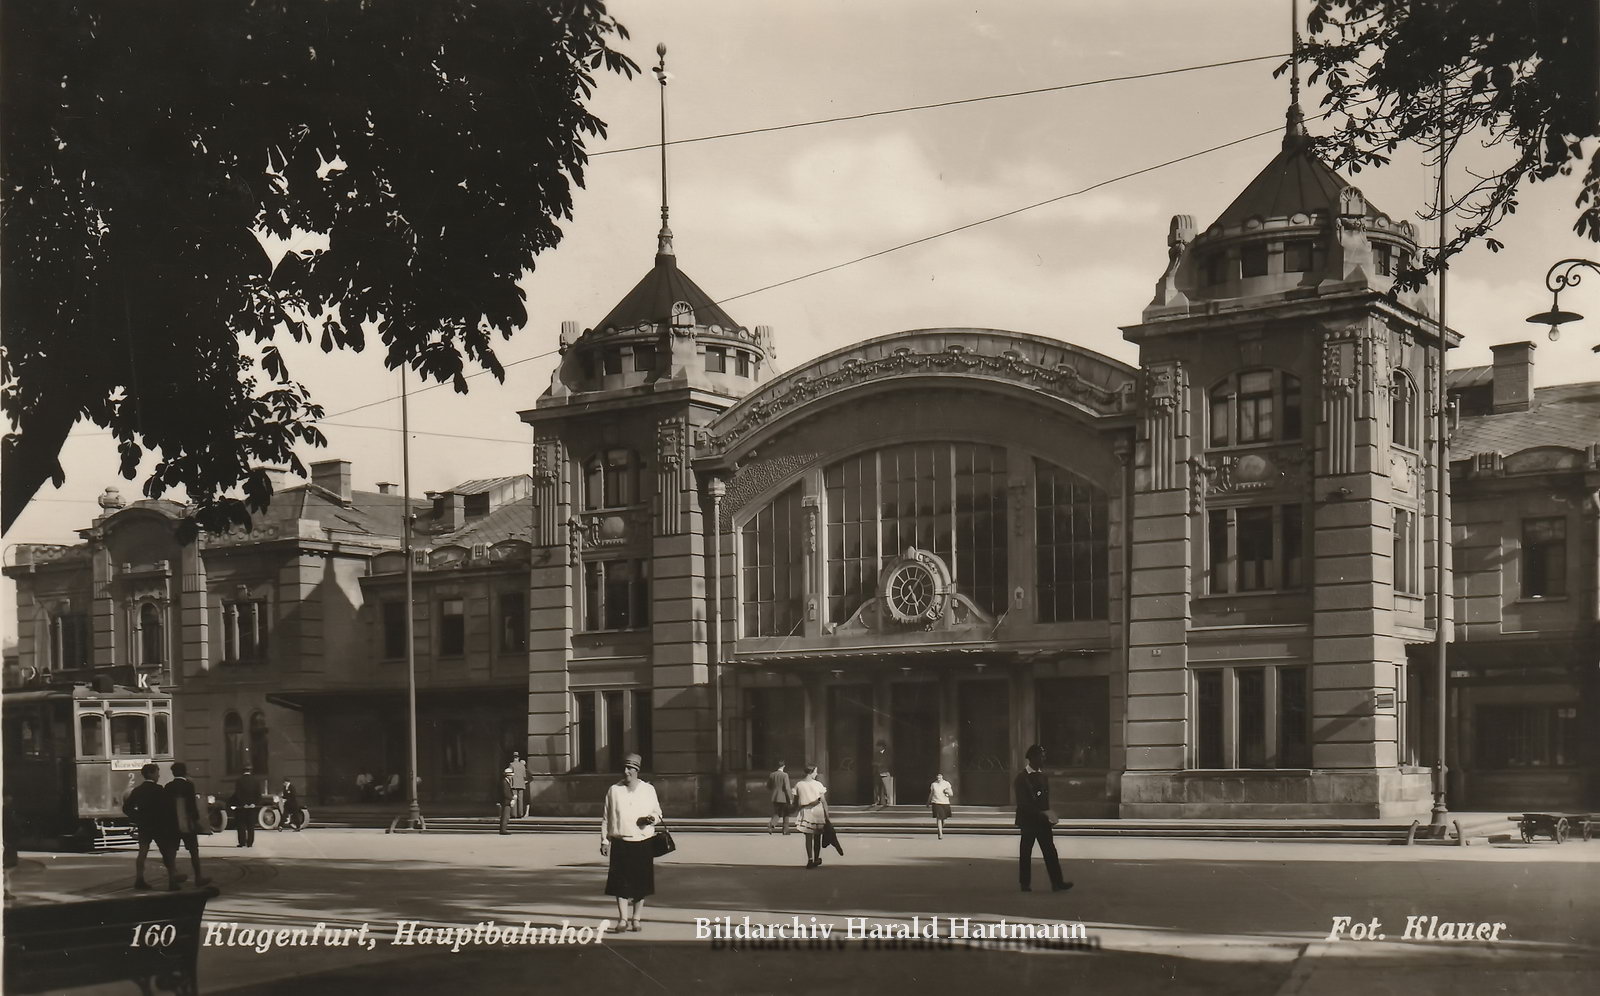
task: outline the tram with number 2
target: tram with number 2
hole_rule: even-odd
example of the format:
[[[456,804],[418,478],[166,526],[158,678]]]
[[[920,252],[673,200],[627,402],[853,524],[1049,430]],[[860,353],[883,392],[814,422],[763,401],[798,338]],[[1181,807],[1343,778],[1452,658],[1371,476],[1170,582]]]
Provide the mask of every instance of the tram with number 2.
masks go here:
[[[169,780],[173,756],[172,695],[161,690],[125,688],[101,679],[94,683],[4,691],[3,700],[4,786],[21,831],[23,846],[86,849],[113,846],[131,841],[131,824],[121,809],[125,797],[142,779],[141,768],[152,761],[160,766],[162,782]]]

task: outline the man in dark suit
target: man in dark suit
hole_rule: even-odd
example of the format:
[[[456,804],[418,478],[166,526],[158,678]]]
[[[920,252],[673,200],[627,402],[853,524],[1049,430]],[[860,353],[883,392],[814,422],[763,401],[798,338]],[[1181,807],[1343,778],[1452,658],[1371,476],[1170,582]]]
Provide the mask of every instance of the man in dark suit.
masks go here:
[[[513,766],[507,766],[503,771],[500,785],[499,832],[503,836],[509,834],[508,821],[516,804],[518,788],[515,779],[515,772]]]
[[[1058,856],[1053,842],[1048,779],[1042,769],[1045,753],[1042,746],[1036,744],[1028,747],[1024,769],[1018,775],[1014,784],[1016,803],[1016,826],[1020,829],[1019,878],[1022,892],[1031,891],[1031,860],[1033,845],[1037,841],[1054,891],[1064,891],[1072,888],[1072,883],[1062,880]]]
[[[237,782],[233,801],[236,808],[237,821],[236,826],[237,846],[242,848],[253,847],[258,812],[263,792],[262,780],[253,773],[251,767],[247,764]]]
[[[175,819],[177,839],[189,853],[195,875],[194,884],[199,887],[209,884],[211,880],[202,875],[198,843],[198,837],[201,833],[210,834],[209,824],[200,816],[196,789],[188,777],[185,762],[174,762],[171,767],[171,779],[164,789],[167,804]]]
[[[172,806],[167,803],[166,795],[159,783],[160,767],[154,763],[146,763],[141,770],[143,781],[128,793],[123,804],[123,810],[133,823],[138,835],[138,849],[135,860],[136,872],[135,890],[147,890],[152,888],[144,875],[151,843],[157,846],[159,855],[167,870],[170,888],[177,891],[182,877],[175,870],[177,839],[176,817]]]

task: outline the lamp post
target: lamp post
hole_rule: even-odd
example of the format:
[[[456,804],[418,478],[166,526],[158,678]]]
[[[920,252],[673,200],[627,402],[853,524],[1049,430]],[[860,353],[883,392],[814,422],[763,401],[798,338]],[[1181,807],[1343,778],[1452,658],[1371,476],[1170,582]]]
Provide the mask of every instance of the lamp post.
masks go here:
[[[1549,325],[1549,339],[1554,342],[1559,339],[1561,325],[1581,320],[1583,316],[1578,313],[1559,310],[1559,295],[1562,290],[1580,284],[1583,276],[1579,269],[1586,268],[1600,273],[1600,263],[1583,258],[1569,258],[1557,261],[1546,274],[1546,286],[1552,293],[1552,305],[1549,311],[1529,316],[1526,321],[1532,324]],[[1600,345],[1596,345],[1592,351],[1600,354]]]
[[[409,458],[409,425],[406,371],[402,365],[400,371],[401,390],[402,454],[402,542],[404,557],[405,601],[405,638],[407,673],[407,707],[408,729],[407,790],[408,810],[406,815],[395,819],[390,827],[390,833],[402,828],[418,831],[427,829],[420,811],[418,796],[418,760],[417,741],[418,733],[416,697],[416,672],[413,611],[414,601],[413,550],[413,525],[411,505]]]

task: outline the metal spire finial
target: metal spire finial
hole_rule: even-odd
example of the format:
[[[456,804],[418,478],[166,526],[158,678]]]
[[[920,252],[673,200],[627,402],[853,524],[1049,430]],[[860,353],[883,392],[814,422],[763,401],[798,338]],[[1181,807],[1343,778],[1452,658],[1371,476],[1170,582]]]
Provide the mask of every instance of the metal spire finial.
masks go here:
[[[656,49],[658,56],[658,65],[652,69],[657,76],[660,84],[660,116],[661,138],[660,142],[661,186],[661,228],[658,234],[657,258],[672,257],[674,253],[669,225],[666,121],[666,90],[668,79],[665,67],[665,55],[667,50],[664,43],[659,43]]]
[[[1287,149],[1303,140],[1307,135],[1303,113],[1300,107],[1300,76],[1299,72],[1300,46],[1298,0],[1291,0],[1291,59],[1290,102],[1286,115],[1286,127],[1283,145]]]

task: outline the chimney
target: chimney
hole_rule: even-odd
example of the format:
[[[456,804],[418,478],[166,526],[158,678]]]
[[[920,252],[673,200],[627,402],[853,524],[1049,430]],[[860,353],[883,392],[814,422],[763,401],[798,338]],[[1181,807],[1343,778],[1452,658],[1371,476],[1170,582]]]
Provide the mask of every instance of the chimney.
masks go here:
[[[341,501],[348,502],[352,500],[351,469],[351,461],[335,459],[316,462],[311,465],[312,483],[338,496]]]
[[[1536,346],[1532,341],[1492,345],[1493,361],[1492,393],[1494,414],[1525,410],[1530,409],[1533,390],[1533,352]]]
[[[378,482],[376,486],[377,486],[381,495],[387,495],[391,494],[396,486],[393,482]]]

